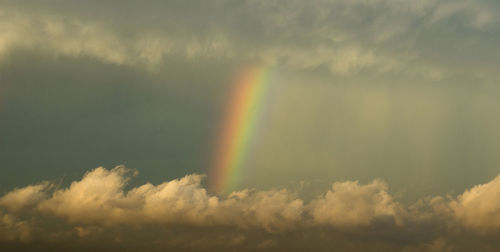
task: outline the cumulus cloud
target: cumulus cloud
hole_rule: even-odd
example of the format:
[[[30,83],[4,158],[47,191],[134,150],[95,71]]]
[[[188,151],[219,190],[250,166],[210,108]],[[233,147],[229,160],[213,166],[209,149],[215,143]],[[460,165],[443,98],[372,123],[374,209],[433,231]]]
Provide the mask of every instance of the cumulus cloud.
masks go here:
[[[4,213],[0,211],[0,241],[17,241],[26,242],[31,241],[33,228],[32,224],[27,221],[21,220],[17,217],[15,215]]]
[[[50,192],[51,196],[42,201],[32,202],[32,208],[36,211],[65,219],[71,223],[90,224],[102,224],[108,226],[123,224],[136,225],[153,224],[185,224],[201,226],[211,226],[215,225],[230,226],[236,226],[244,228],[255,227],[260,227],[270,231],[279,230],[291,227],[296,222],[300,220],[303,209],[303,201],[285,189],[264,191],[245,190],[232,193],[226,198],[220,198],[209,194],[206,189],[201,186],[202,175],[190,175],[157,185],[147,184],[127,190],[124,189],[132,171],[122,166],[109,170],[100,167],[89,172],[79,181],[75,181],[67,189],[60,189]],[[29,202],[36,195],[48,195],[47,186],[28,186],[9,193],[0,199],[6,208],[16,211],[23,202]],[[27,191],[31,193],[21,193]]]
[[[201,184],[203,176],[195,174],[156,185],[148,183],[128,190],[124,190],[132,171],[122,166],[110,170],[100,167],[89,172],[79,181],[73,182],[68,188],[51,191],[47,183],[17,189],[0,198],[0,204],[13,212],[17,212],[22,208],[31,207],[34,211],[62,218],[72,223],[87,224],[102,224],[108,226],[123,224],[137,225],[152,224],[185,224],[201,226],[235,226],[243,228],[258,227],[271,232],[293,228],[299,225],[327,224],[337,226],[349,226],[368,225],[378,218],[397,217],[397,204],[387,192],[387,186],[378,179],[367,185],[360,185],[355,181],[334,183],[330,191],[307,205],[296,194],[285,189],[276,189],[261,191],[247,189],[234,192],[225,197],[211,196]]]
[[[58,188],[46,182],[15,189],[0,198],[0,205],[4,210],[0,214],[0,238],[4,241],[30,241],[36,233],[48,228],[51,233],[43,239],[88,239],[110,234],[104,230],[114,230],[120,227],[128,227],[139,232],[155,227],[186,227],[190,233],[211,230],[219,234],[215,240],[231,236],[234,241],[231,246],[247,246],[250,241],[256,239],[254,249],[271,249],[282,246],[277,237],[299,233],[304,231],[317,233],[319,239],[327,233],[346,234],[353,232],[358,235],[372,235],[370,229],[379,230],[378,236],[394,239],[413,240],[407,246],[408,251],[423,249],[437,251],[452,248],[448,245],[459,234],[469,232],[469,227],[479,231],[475,236],[497,231],[500,227],[497,195],[500,187],[500,176],[485,184],[476,186],[455,197],[434,197],[420,200],[412,204],[400,204],[389,193],[387,184],[379,179],[367,184],[361,184],[357,181],[335,182],[327,192],[309,201],[299,198],[297,193],[284,189],[274,189],[263,191],[247,189],[234,192],[226,196],[211,195],[203,186],[203,175],[194,174],[156,185],[148,183],[128,189],[128,182],[138,172],[119,166],[110,170],[100,167],[85,174],[81,180],[75,181],[66,188]],[[43,221],[52,218],[62,223],[62,230],[44,227]],[[170,242],[178,245],[187,236]],[[198,241],[206,247],[209,241],[203,239]],[[263,231],[264,235],[257,239],[255,235]]]
[[[49,212],[57,216],[66,218],[72,222],[103,222],[107,223],[117,221],[124,217],[127,206],[125,203],[123,188],[127,179],[125,176],[126,169],[118,167],[109,171],[102,168],[98,168],[86,174],[82,180],[73,182],[69,188],[61,190],[57,190],[53,193],[52,197],[40,203],[36,208],[43,212]]]
[[[45,182],[35,185],[31,185],[21,188],[16,189],[8,193],[1,198],[0,199],[0,205],[5,207],[11,211],[18,211],[31,206],[31,207],[39,203],[43,199],[47,198],[46,190],[49,186],[49,182]]]
[[[356,181],[337,182],[332,185],[332,190],[329,190],[325,195],[314,201],[310,205],[311,213],[316,223],[323,224],[329,224],[337,226],[367,225],[371,224],[374,220],[388,218],[394,221],[398,214],[397,210],[398,206],[391,196],[387,192],[388,186],[380,180],[376,180],[371,183],[366,185],[361,185]]]
[[[494,179],[486,184],[477,185],[472,188],[467,190],[451,203],[450,204],[456,216],[465,226],[481,230],[490,229],[500,229],[500,201],[497,199],[500,192],[500,176],[498,176]]]

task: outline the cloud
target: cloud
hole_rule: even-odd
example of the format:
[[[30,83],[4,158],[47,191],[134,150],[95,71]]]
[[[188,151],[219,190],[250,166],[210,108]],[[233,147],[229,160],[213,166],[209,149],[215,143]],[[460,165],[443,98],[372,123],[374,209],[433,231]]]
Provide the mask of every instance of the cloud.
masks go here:
[[[397,216],[397,205],[386,191],[387,187],[383,182],[376,180],[367,185],[360,185],[356,182],[349,181],[340,183],[334,183],[330,191],[307,205],[296,194],[285,189],[273,189],[265,191],[245,190],[233,192],[226,197],[211,196],[201,184],[203,176],[195,174],[156,185],[148,183],[128,190],[124,189],[133,171],[122,166],[109,170],[100,167],[86,173],[80,181],[73,182],[68,188],[51,191],[47,183],[17,189],[0,198],[1,205],[14,212],[29,206],[35,211],[65,219],[71,223],[88,224],[111,226],[122,224],[137,225],[154,224],[186,224],[200,226],[234,226],[242,228],[258,227],[271,232],[290,229],[302,225],[318,224],[322,225],[347,226],[369,225],[373,221],[377,219]],[[307,221],[312,217],[312,222]]]
[[[128,189],[128,182],[138,172],[121,166],[110,170],[100,167],[86,173],[81,180],[75,181],[66,188],[58,188],[46,182],[15,189],[0,198],[0,205],[4,210],[0,214],[0,238],[4,241],[18,241],[29,242],[35,238],[63,241],[70,239],[99,239],[105,235],[120,237],[127,234],[112,230],[133,230],[140,232],[157,227],[165,227],[187,233],[169,241],[167,246],[182,246],[194,233],[214,232],[214,238],[198,240],[197,246],[222,246],[217,240],[229,238],[233,241],[227,246],[240,247],[252,243],[253,249],[273,249],[284,246],[281,239],[305,232],[315,233],[321,242],[324,235],[339,235],[345,239],[344,235],[380,237],[375,239],[395,239],[407,244],[407,251],[420,250],[439,251],[453,248],[448,245],[470,232],[480,240],[482,235],[495,234],[500,226],[498,214],[499,205],[497,198],[500,176],[488,183],[476,186],[455,197],[435,197],[423,199],[413,204],[398,203],[388,192],[388,185],[379,179],[363,185],[356,181],[335,182],[327,192],[309,201],[299,198],[297,193],[284,189],[274,189],[263,191],[248,189],[234,192],[226,196],[211,195],[203,186],[203,176],[195,174],[155,185],[149,183]],[[311,239],[300,235],[297,239],[305,241]],[[55,226],[46,224],[61,222]]]
[[[277,72],[290,73],[287,89],[278,90],[276,121],[269,131],[278,132],[258,146],[263,155],[255,169],[266,175],[262,180],[284,181],[297,174],[312,174],[310,168],[346,177],[343,169],[366,178],[376,174],[391,180],[409,178],[393,168],[407,165],[421,168],[415,187],[426,192],[439,190],[460,183],[459,179],[433,182],[450,171],[435,170],[435,166],[464,171],[472,162],[485,171],[495,166],[495,137],[492,119],[496,89],[483,88],[475,77],[498,84],[497,66],[500,59],[498,39],[500,4],[489,0],[358,0],[146,1],[107,1],[47,0],[33,1],[5,0],[0,5],[0,61],[7,85],[15,87],[2,94],[11,102],[5,108],[7,134],[4,146],[13,164],[5,167],[34,167],[21,164],[26,152],[37,153],[33,162],[55,159],[78,160],[77,156],[86,156],[88,164],[106,148],[83,147],[80,140],[92,136],[119,140],[116,149],[106,155],[111,160],[129,159],[154,165],[157,154],[170,161],[172,156],[186,167],[200,167],[204,145],[194,141],[184,141],[167,155],[161,151],[166,143],[194,136],[206,143],[212,122],[196,123],[198,119],[217,118],[216,108],[225,92],[218,86],[234,68],[249,61],[277,66]],[[135,171],[120,166],[110,170],[98,167],[64,187],[47,182],[16,188],[0,197],[0,250],[8,242],[58,242],[78,246],[90,242],[128,247],[134,242],[175,250],[300,250],[401,250],[405,251],[498,250],[497,238],[500,225],[499,178],[471,188],[459,195],[434,196],[407,203],[392,195],[387,184],[379,179],[364,184],[357,181],[336,181],[329,189],[310,198],[295,190],[276,188],[266,190],[246,189],[226,195],[214,195],[205,189],[203,175],[193,174],[160,183],[131,184]],[[395,82],[423,83],[422,87],[392,87]],[[449,80],[450,86],[427,85],[425,80]],[[42,133],[57,137],[49,145]],[[457,158],[456,153],[484,150]],[[174,154],[181,152],[192,157],[188,160]],[[54,151],[53,146],[65,146],[64,152]],[[353,90],[338,87],[351,82]],[[360,173],[363,167],[371,167],[373,171]],[[382,160],[392,160],[386,170]],[[151,75],[143,69],[160,72]],[[125,126],[116,132],[117,123]],[[475,84],[462,88],[464,82]],[[262,186],[269,182],[257,181]]]
[[[194,59],[223,59],[231,61],[260,61],[264,63],[297,70],[324,68],[335,74],[346,75],[362,72],[415,74],[433,79],[441,79],[460,72],[461,67],[451,57],[464,59],[481,58],[482,52],[470,47],[470,38],[463,37],[465,31],[474,30],[478,35],[476,43],[486,42],[498,21],[496,13],[500,6],[489,1],[396,1],[392,0],[370,1],[307,1],[288,1],[286,5],[279,1],[217,1],[209,3],[194,1],[178,4],[173,1],[157,2],[146,4],[123,3],[119,7],[108,3],[94,2],[63,4],[56,9],[53,5],[47,4],[7,1],[5,10],[0,13],[1,26],[0,53],[7,54],[10,50],[21,47],[77,57],[91,57],[110,63],[158,69],[165,58]],[[475,61],[466,67],[474,70],[481,61]],[[447,45],[451,43],[462,49],[457,51]],[[484,45],[490,51],[496,48],[494,44]],[[435,33],[440,34],[440,41],[435,40]],[[93,10],[102,9],[102,13]],[[437,54],[435,48],[441,48]]]
[[[16,241],[27,242],[32,239],[32,234],[33,230],[32,225],[27,221],[21,220],[15,216],[10,214],[4,213],[0,211],[0,241]]]
[[[477,185],[470,189],[466,190],[463,194],[459,195],[457,199],[451,202],[450,205],[459,221],[463,223],[465,226],[481,230],[498,230],[500,227],[500,201],[497,199],[500,192],[500,176],[498,176],[494,179],[486,184]]]
[[[365,226],[370,224],[378,219],[389,219],[395,222],[398,212],[398,205],[387,192],[388,186],[380,180],[376,180],[371,183],[366,185],[361,185],[356,181],[337,182],[332,185],[332,190],[329,190],[325,195],[310,203],[311,214],[315,222],[319,224],[327,224],[337,226],[347,226],[358,225]]]
[[[71,223],[90,224],[102,224],[106,226],[113,226],[121,224],[135,225],[156,224],[186,224],[200,226],[236,226],[245,228],[257,226],[269,231],[287,228],[300,219],[303,209],[303,202],[285,189],[277,190],[261,191],[245,190],[233,193],[225,199],[209,195],[201,185],[202,175],[190,175],[157,185],[147,184],[125,191],[125,187],[132,171],[122,166],[109,170],[99,167],[89,172],[79,181],[75,181],[67,189],[58,189],[52,192],[50,197],[38,203],[33,203],[33,209],[42,213],[65,219]],[[47,186],[29,186],[9,193],[0,199],[4,206],[15,211],[21,202],[26,202],[34,195],[47,195]],[[32,194],[22,194],[18,191],[30,191]],[[12,195],[17,195],[17,201],[11,201]]]
[[[86,174],[81,181],[76,181],[71,184],[69,188],[61,190],[56,190],[50,198],[40,203],[36,208],[43,212],[51,213],[56,216],[66,218],[71,222],[80,222],[111,223],[116,222],[125,218],[126,211],[130,208],[127,204],[124,196],[123,187],[128,179],[124,174],[128,171],[120,166],[109,171],[102,168],[98,168]]]
[[[8,193],[1,198],[0,199],[0,205],[5,207],[11,211],[18,211],[30,207],[37,205],[43,199],[47,198],[46,190],[49,186],[49,182],[45,182],[35,185],[31,185],[21,188],[16,189]]]
[[[380,217],[396,215],[396,205],[386,191],[387,187],[383,182],[377,180],[367,185],[360,185],[356,182],[334,183],[331,191],[306,205],[296,194],[285,189],[275,189],[260,191],[246,189],[234,192],[225,197],[211,196],[202,185],[202,175],[189,175],[182,178],[155,185],[148,183],[125,191],[125,187],[134,171],[121,166],[109,170],[99,167],[85,174],[81,180],[74,182],[67,188],[53,190],[47,183],[16,189],[0,198],[1,205],[12,212],[18,212],[29,207],[33,211],[58,217],[66,220],[71,223],[113,226],[123,224],[135,225],[156,224],[186,224],[200,226],[234,226],[242,228],[258,227],[271,232],[293,228],[300,224],[329,224],[345,226],[369,225],[372,220]],[[310,223],[306,222],[310,215],[314,220]]]

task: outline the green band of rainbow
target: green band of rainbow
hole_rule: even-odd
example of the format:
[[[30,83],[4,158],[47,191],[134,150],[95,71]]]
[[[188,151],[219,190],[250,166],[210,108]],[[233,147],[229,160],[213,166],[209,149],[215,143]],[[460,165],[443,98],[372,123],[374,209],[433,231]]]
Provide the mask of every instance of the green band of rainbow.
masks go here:
[[[239,181],[250,151],[255,132],[263,107],[263,99],[265,99],[268,79],[268,70],[263,67],[253,67],[247,69],[238,75],[234,90],[231,98],[219,141],[219,145],[216,153],[215,162],[210,179],[210,190],[217,192],[227,192],[233,189]]]

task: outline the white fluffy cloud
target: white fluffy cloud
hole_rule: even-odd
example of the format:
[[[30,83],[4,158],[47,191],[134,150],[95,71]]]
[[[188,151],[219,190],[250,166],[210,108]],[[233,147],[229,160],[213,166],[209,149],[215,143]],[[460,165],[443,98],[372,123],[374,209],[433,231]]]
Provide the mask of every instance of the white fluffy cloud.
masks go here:
[[[202,176],[194,174],[157,185],[147,184],[127,190],[124,189],[132,171],[120,166],[110,170],[99,167],[89,172],[79,181],[73,182],[68,188],[52,190],[47,183],[17,189],[0,198],[0,205],[13,212],[18,212],[29,207],[35,212],[56,216],[76,224],[101,224],[107,226],[122,224],[138,225],[151,224],[186,224],[200,226],[235,226],[243,228],[257,227],[273,232],[293,228],[299,225],[323,224],[345,226],[369,225],[372,220],[381,217],[397,215],[397,205],[386,191],[388,187],[382,182],[377,180],[367,185],[360,185],[356,182],[334,183],[331,191],[307,205],[296,194],[284,189],[274,189],[266,191],[245,190],[234,192],[226,197],[211,196],[201,185]]]
[[[322,197],[310,203],[311,213],[316,223],[321,224],[329,224],[337,226],[347,226],[358,225],[365,226],[370,224],[375,220],[389,217],[393,220],[398,216],[398,205],[387,192],[388,186],[380,180],[376,180],[371,183],[366,185],[361,185],[356,181],[337,182],[332,185],[332,190],[330,190]]]
[[[50,185],[46,182],[39,184],[35,185],[31,185],[21,188],[16,189],[8,193],[1,198],[0,199],[0,205],[5,207],[11,211],[18,211],[28,207],[31,207],[37,204],[43,199],[47,198],[46,190]]]
[[[89,172],[66,188],[59,188],[46,182],[13,190],[0,198],[0,239],[4,241],[29,241],[36,237],[52,240],[63,240],[72,237],[79,239],[95,239],[121,227],[128,227],[134,230],[145,230],[151,227],[189,227],[189,235],[178,238],[190,240],[193,230],[235,230],[228,233],[219,231],[221,236],[213,235],[215,240],[231,236],[235,241],[234,246],[242,246],[256,237],[252,230],[261,230],[275,238],[264,236],[258,242],[260,248],[271,249],[279,245],[274,239],[281,235],[299,233],[303,231],[324,233],[321,229],[332,229],[341,232],[362,234],[372,229],[383,230],[382,235],[420,237],[421,241],[414,241],[408,249],[428,249],[451,248],[447,245],[461,232],[468,232],[469,228],[478,231],[475,235],[496,232],[500,227],[498,192],[500,187],[500,176],[488,183],[471,188],[455,198],[436,197],[422,200],[410,205],[398,203],[388,192],[388,186],[382,181],[376,180],[364,185],[356,181],[335,182],[330,190],[310,201],[299,198],[297,193],[284,189],[273,189],[265,191],[249,190],[236,191],[226,196],[211,195],[202,185],[203,176],[194,174],[156,185],[148,183],[128,189],[127,183],[136,172],[121,166],[110,170],[100,167]],[[53,226],[46,224],[54,221],[64,223]],[[169,240],[175,244],[185,244],[179,240]],[[211,244],[205,238],[199,244]],[[249,233],[254,238],[247,240]]]
[[[67,220],[72,223],[95,224],[102,224],[108,226],[123,224],[137,225],[150,224],[185,224],[203,226],[223,225],[245,227],[261,227],[269,231],[280,230],[289,227],[300,220],[303,209],[303,202],[286,190],[255,191],[245,190],[233,193],[224,199],[209,195],[201,185],[202,175],[190,175],[157,185],[147,184],[126,191],[124,188],[129,178],[130,170],[120,166],[108,171],[101,167],[89,172],[79,181],[73,182],[68,188],[55,190],[50,197],[33,205],[33,209],[42,213],[53,215]],[[11,209],[17,209],[21,202],[27,201],[36,192],[20,194],[21,190],[27,191],[37,189],[36,194],[45,195],[47,186],[31,186],[11,192],[2,198],[3,205]],[[17,196],[17,201],[10,200],[13,194]]]
[[[123,224],[135,225],[156,224],[184,224],[198,226],[233,226],[243,228],[258,227],[271,232],[312,225],[341,227],[359,227],[368,226],[376,222],[384,221],[403,226],[405,221],[429,218],[431,216],[450,215],[467,226],[493,228],[500,227],[499,215],[500,203],[496,199],[500,186],[500,176],[488,183],[474,187],[455,198],[450,200],[440,197],[424,200],[407,207],[397,202],[388,192],[388,187],[383,181],[377,180],[363,186],[356,181],[334,182],[331,190],[307,203],[295,193],[284,189],[275,189],[260,191],[246,189],[234,192],[225,197],[212,195],[202,186],[203,176],[195,174],[156,185],[149,183],[126,190],[126,186],[129,180],[136,172],[121,166],[110,170],[100,167],[85,174],[81,180],[75,181],[67,188],[58,188],[46,182],[13,190],[0,198],[0,206],[12,214],[29,212],[61,218],[71,223],[111,226]]]
[[[29,207],[38,212],[55,216],[65,219],[71,223],[90,224],[102,224],[108,226],[123,224],[137,225],[150,224],[186,224],[200,226],[235,226],[244,228],[259,227],[271,232],[288,229],[301,225],[324,224],[338,226],[366,226],[378,218],[390,217],[394,218],[398,215],[397,204],[387,192],[387,186],[378,179],[367,185],[361,185],[357,182],[350,181],[333,184],[332,190],[307,205],[296,194],[284,189],[274,189],[266,191],[245,190],[234,192],[224,198],[210,195],[201,185],[202,175],[191,175],[157,185],[147,184],[127,190],[124,189],[132,171],[120,166],[110,170],[99,167],[89,172],[79,181],[75,181],[68,188],[51,191],[50,186],[43,184],[17,189],[0,198],[0,204],[13,212]]]
[[[500,192],[500,176],[498,176],[494,179],[486,184],[477,185],[472,188],[467,190],[451,203],[451,207],[459,220],[466,226],[482,230],[487,229],[496,229],[500,228],[500,202],[499,198]]]

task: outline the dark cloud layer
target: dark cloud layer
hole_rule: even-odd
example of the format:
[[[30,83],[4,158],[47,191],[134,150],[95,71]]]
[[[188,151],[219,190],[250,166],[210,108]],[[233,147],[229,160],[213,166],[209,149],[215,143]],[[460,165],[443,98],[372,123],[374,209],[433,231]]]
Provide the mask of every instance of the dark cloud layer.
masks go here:
[[[43,48],[60,53],[74,55],[87,54],[112,63],[142,65],[157,64],[165,57],[180,56],[193,59],[210,58],[254,59],[297,69],[323,68],[338,74],[349,74],[364,71],[379,73],[396,72],[438,79],[448,78],[474,68],[476,78],[486,78],[495,72],[490,64],[498,62],[497,45],[494,41],[498,36],[498,4],[493,1],[396,1],[392,0],[358,1],[275,1],[150,1],[146,4],[129,1],[114,2],[86,1],[4,1],[5,8],[1,17],[8,22],[4,22],[3,49],[7,50],[11,45]]]
[[[134,68],[105,64],[90,58],[77,58],[59,57],[27,51],[13,51],[9,59],[1,63],[2,92],[0,96],[0,119],[3,123],[0,127],[0,156],[3,161],[3,179],[0,185],[0,190],[4,191],[11,187],[36,179],[50,179],[63,174],[73,179],[88,166],[122,163],[132,166],[144,166],[146,174],[159,172],[153,167],[162,166],[174,177],[180,176],[187,171],[194,172],[205,166],[210,154],[206,149],[212,144],[218,115],[217,110],[223,100],[226,75],[217,74],[227,66],[223,63],[208,70],[193,64],[187,65],[177,61],[164,64],[168,71],[151,76],[145,72]],[[81,160],[81,166],[70,165],[74,160]],[[167,167],[183,167],[185,171],[178,171]],[[21,177],[18,171],[24,171]]]

